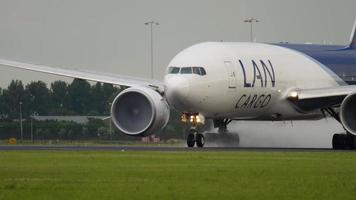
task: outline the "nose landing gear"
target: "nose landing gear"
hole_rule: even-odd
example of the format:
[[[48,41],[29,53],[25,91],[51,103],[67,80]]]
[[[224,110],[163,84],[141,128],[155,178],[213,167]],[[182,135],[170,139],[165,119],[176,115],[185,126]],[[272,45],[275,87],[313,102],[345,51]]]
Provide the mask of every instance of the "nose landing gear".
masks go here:
[[[199,133],[198,132],[197,128],[200,124],[204,124],[205,123],[205,119],[204,116],[200,115],[198,114],[200,113],[183,113],[181,117],[181,121],[192,126],[189,131],[187,138],[187,146],[191,148],[195,146],[195,145],[200,148],[204,147],[205,143],[205,138],[203,134]]]
[[[204,147],[205,143],[205,139],[203,134],[197,134],[196,137],[196,141],[197,147],[201,148]]]
[[[195,128],[191,128],[188,135],[187,140],[187,146],[191,148],[195,146],[195,144],[200,148],[204,147],[205,143],[205,138],[203,134],[199,133],[198,132]]]
[[[187,146],[191,148],[195,146],[195,145],[200,148],[204,147],[205,145],[206,140],[210,141],[215,144],[217,144],[220,146],[229,146],[234,147],[239,145],[239,138],[238,134],[234,134],[230,133],[227,129],[227,125],[231,123],[233,121],[230,119],[216,119],[212,122],[214,122],[214,128],[219,128],[218,133],[214,133],[204,132],[205,134],[204,135],[198,132],[197,128],[196,127],[198,126],[194,126],[194,122],[192,127],[189,131],[187,138]],[[194,121],[195,117],[191,118]]]

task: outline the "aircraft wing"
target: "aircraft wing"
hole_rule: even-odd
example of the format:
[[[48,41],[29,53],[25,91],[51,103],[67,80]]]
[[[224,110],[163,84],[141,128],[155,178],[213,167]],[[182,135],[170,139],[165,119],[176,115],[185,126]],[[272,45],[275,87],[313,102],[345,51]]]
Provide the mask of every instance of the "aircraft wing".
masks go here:
[[[91,81],[99,82],[131,87],[136,86],[147,86],[163,92],[163,82],[159,81],[139,78],[135,77],[127,76],[116,75],[91,71],[79,70],[75,70],[63,68],[51,67],[42,65],[38,65],[13,61],[8,60],[0,59],[0,65],[8,67],[28,70],[38,72],[56,75],[74,78],[83,79]]]
[[[345,97],[352,93],[356,92],[356,85],[349,85],[347,86],[343,86],[327,88],[313,89],[298,89],[289,93],[288,99],[292,102],[299,108],[304,111],[307,111],[319,109],[333,107],[339,107]]]

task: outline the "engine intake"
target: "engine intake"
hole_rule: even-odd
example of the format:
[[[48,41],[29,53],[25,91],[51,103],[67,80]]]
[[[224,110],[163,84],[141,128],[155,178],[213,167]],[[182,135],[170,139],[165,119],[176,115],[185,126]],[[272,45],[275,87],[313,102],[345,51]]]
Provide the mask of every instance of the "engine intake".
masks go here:
[[[112,120],[117,128],[124,133],[131,136],[144,136],[152,134],[157,131],[165,127],[168,122],[170,113],[169,107],[165,99],[157,92],[149,88],[141,87],[136,87],[132,88],[129,88],[120,93],[114,100],[112,104],[111,110],[111,114]]]
[[[344,99],[341,105],[340,116],[341,122],[346,130],[351,133],[351,134],[356,135],[356,93],[352,93],[354,94],[351,94]]]

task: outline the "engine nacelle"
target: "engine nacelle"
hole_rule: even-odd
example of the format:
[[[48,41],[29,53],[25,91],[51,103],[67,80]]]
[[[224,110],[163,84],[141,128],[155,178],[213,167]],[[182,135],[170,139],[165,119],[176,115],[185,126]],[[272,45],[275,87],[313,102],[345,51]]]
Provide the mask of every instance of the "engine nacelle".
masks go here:
[[[350,133],[354,135],[356,135],[356,93],[355,93],[348,95],[343,101],[341,105],[340,112],[340,116],[341,122],[346,130]]]
[[[149,88],[141,87],[133,87],[125,90],[120,93],[114,100],[112,104],[111,111],[111,116],[114,123],[116,127],[124,133],[131,136],[146,136],[154,133],[154,132],[163,128],[167,125],[169,118],[170,114],[170,110],[168,105],[165,99],[157,92]]]

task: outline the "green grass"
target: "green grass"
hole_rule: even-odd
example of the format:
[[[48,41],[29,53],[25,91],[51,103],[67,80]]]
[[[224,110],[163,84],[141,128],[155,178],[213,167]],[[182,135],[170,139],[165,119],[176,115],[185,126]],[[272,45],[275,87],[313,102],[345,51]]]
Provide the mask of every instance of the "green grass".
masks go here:
[[[97,152],[83,151],[79,152],[57,151],[10,152],[0,151],[0,200],[23,199],[29,200],[54,199],[93,199],[97,200],[106,199],[245,199],[324,199],[354,199],[356,195],[356,153],[350,152],[212,152]]]
[[[161,141],[160,143],[156,143],[152,142],[146,143],[139,141],[128,141],[106,140],[59,140],[58,142],[55,140],[34,140],[36,141],[25,140],[22,142],[18,140],[16,145],[23,145],[27,146],[34,145],[39,146],[37,145],[46,146],[53,146],[57,145],[64,146],[116,146],[153,146],[174,147],[181,147],[186,146],[186,141],[184,140],[179,140]],[[8,144],[8,140],[0,140],[0,145],[6,145],[13,146],[12,144]]]

